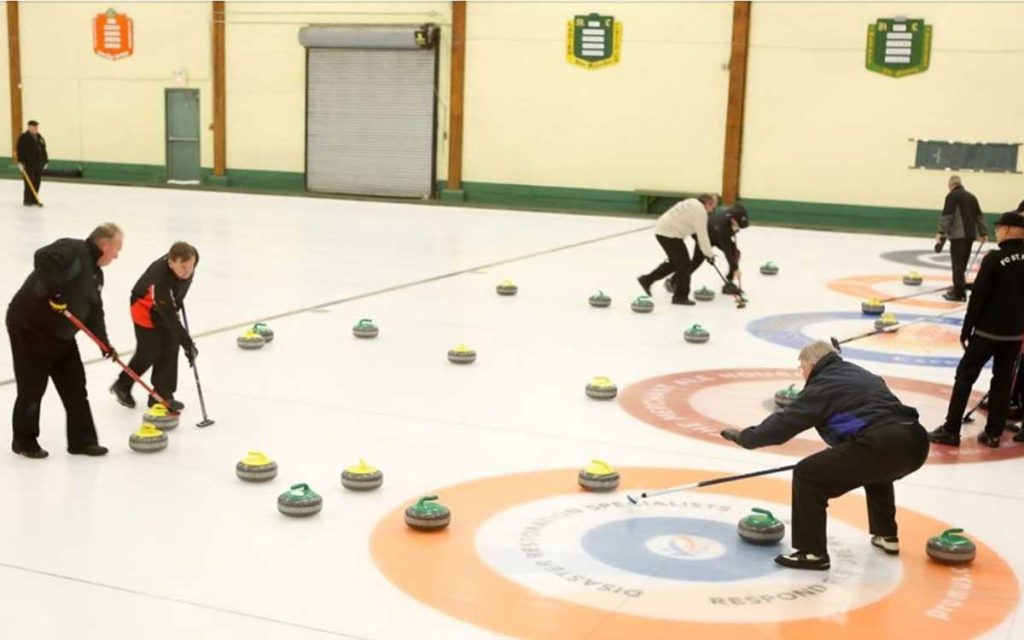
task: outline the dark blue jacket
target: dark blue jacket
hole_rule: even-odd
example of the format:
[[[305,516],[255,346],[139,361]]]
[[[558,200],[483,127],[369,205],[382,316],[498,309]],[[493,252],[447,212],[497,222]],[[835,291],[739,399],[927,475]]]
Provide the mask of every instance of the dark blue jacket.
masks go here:
[[[917,421],[919,414],[914,408],[903,405],[892,393],[881,378],[833,353],[825,356],[813,368],[802,392],[784,409],[770,416],[757,426],[746,428],[741,432],[740,443],[750,449],[784,443],[813,426],[828,445],[834,446],[857,435],[870,427],[886,424],[911,424]]]

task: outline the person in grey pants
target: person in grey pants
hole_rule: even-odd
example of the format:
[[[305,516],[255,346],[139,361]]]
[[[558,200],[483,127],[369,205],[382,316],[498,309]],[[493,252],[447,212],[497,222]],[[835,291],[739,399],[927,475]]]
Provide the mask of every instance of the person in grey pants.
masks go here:
[[[949,192],[946,197],[935,241],[936,252],[940,252],[947,238],[950,242],[953,288],[942,296],[949,301],[966,302],[966,288],[965,277],[972,245],[977,235],[983,246],[987,241],[987,231],[983,215],[976,197],[964,188],[960,176],[952,175],[948,181]]]

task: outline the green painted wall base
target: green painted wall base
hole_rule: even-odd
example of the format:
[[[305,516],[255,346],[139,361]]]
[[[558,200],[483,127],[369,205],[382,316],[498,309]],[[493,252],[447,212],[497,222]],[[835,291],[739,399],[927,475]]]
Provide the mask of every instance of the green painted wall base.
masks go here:
[[[439,189],[438,191],[441,202],[465,202],[465,191],[461,190],[451,190],[446,188],[444,189]]]
[[[473,182],[462,182],[462,190],[447,190],[445,181],[438,181],[439,202],[444,204],[613,215],[649,218],[664,211],[676,201],[672,198],[651,197],[627,191]],[[762,225],[889,234],[934,235],[940,210],[866,206],[745,198],[754,225]],[[181,188],[330,197],[334,196],[305,192],[305,173],[229,168],[225,177],[213,177],[210,168],[202,168],[202,185]],[[45,178],[49,180],[177,188],[166,183],[166,168],[161,165],[150,165],[52,160],[49,166],[54,169],[82,169],[82,178]],[[21,179],[17,166],[9,157],[0,157],[0,178]],[[943,193],[936,194],[936,208],[941,204]],[[996,215],[987,215],[988,222],[994,223]]]

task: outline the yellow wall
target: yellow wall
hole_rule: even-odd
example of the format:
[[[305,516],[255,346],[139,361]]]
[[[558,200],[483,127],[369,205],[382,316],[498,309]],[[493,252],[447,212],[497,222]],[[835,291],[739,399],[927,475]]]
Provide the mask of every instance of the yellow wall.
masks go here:
[[[467,50],[464,163],[464,180],[605,189],[720,190],[728,80],[728,63],[732,8],[730,3],[510,3],[470,2],[467,14]],[[594,12],[615,17],[623,26],[621,61],[618,65],[588,70],[566,62],[567,23],[574,15]]]
[[[314,3],[310,2],[272,3],[228,2],[226,32],[228,165],[232,168],[303,172],[305,143],[305,50],[297,40],[300,27],[312,24],[419,24],[431,22],[441,25],[438,120],[439,178],[445,177],[447,150],[449,71],[451,10],[449,2],[381,3]]]
[[[174,69],[185,68],[189,82],[185,86],[200,89],[202,162],[205,167],[212,163],[212,134],[207,128],[212,119],[210,73],[210,2],[155,3],[80,3],[70,2],[38,3],[20,2],[20,8],[24,119],[38,119],[52,159],[165,165],[164,88],[174,86],[171,80]],[[114,61],[93,54],[92,18],[112,7],[134,19],[134,55]]]
[[[1024,142],[1024,6],[1019,3],[755,3],[753,7],[741,188],[744,197],[932,209],[942,204],[948,172],[913,169],[916,139],[974,142]],[[923,19],[934,27],[930,68],[922,74],[895,79],[865,70],[867,27],[879,18],[891,18],[900,14]],[[963,180],[988,212],[1008,210],[1024,196],[1024,180],[1020,174],[963,173]],[[1024,170],[1024,157],[1017,165]]]
[[[10,127],[11,109],[9,85],[9,61],[8,50],[5,39],[4,45],[0,45],[0,80],[3,84],[0,88],[0,120],[4,129],[4,141],[0,155],[13,157],[13,141],[8,140]],[[7,15],[6,10],[0,10],[0,33],[6,34],[7,26]],[[22,122],[18,129],[23,131],[25,126]]]

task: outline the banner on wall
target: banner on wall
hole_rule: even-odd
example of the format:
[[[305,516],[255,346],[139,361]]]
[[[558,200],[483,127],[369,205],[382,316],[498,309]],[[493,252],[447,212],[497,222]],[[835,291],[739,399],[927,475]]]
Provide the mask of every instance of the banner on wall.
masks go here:
[[[892,77],[901,77],[924,72],[929,68],[932,34],[932,25],[926,25],[923,19],[908,19],[904,17],[879,19],[868,27],[866,66],[868,70]]]
[[[133,20],[126,15],[119,13],[113,9],[109,9],[104,13],[94,16],[92,23],[94,51],[97,55],[113,60],[124,58],[133,55]]]
[[[566,58],[569,63],[588,69],[594,69],[617,64],[620,60],[622,33],[622,23],[615,20],[613,16],[602,16],[595,13],[585,15],[577,15],[568,21],[566,51]]]

